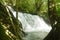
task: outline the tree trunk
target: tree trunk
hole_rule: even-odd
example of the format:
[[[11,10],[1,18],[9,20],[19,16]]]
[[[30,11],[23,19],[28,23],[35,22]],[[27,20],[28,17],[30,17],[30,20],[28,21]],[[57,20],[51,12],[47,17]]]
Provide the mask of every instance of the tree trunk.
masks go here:
[[[60,38],[60,25],[59,27],[60,23],[58,20],[60,20],[56,13],[56,8],[54,4],[54,0],[48,0],[48,14],[52,28],[52,29],[45,39],[43,40],[60,40],[59,36]]]

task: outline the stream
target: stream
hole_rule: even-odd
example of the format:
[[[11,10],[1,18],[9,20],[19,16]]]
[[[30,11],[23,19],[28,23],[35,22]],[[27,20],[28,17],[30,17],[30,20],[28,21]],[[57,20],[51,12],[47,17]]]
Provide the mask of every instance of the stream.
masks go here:
[[[34,15],[27,13],[18,12],[18,18],[21,23],[22,23],[23,31],[27,34],[24,38],[23,36],[23,40],[43,40],[48,34],[51,30],[52,29],[50,24],[47,24],[42,17],[38,16],[39,15]],[[16,11],[14,11],[14,9],[9,6],[8,7],[13,14],[15,18],[16,16]]]

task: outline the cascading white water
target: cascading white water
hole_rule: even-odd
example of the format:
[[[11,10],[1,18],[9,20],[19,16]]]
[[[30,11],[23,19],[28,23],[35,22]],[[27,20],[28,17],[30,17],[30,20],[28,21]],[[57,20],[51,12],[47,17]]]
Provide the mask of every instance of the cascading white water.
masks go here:
[[[23,29],[23,31],[27,33],[28,34],[25,38],[24,36],[24,40],[43,40],[43,38],[45,38],[48,33],[49,33],[52,28],[51,29],[51,25],[49,25],[46,23],[45,22],[42,17],[40,17],[37,15],[33,15],[26,13],[18,12],[18,17],[19,21],[21,21]],[[15,17],[16,17],[16,13],[9,5],[8,7]],[[35,38],[35,36],[36,36],[36,37]],[[33,38],[32,39],[32,37],[33,37]]]

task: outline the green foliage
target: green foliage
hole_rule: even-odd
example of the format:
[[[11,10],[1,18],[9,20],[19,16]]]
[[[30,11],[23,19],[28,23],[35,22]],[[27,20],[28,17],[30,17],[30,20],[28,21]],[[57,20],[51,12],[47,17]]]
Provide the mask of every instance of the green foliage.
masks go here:
[[[41,6],[40,7],[40,11],[39,9],[38,15],[42,16],[40,15],[44,16],[42,15],[46,15],[46,14],[48,10],[48,4],[47,6],[48,0],[0,0],[0,2],[6,2],[8,4],[12,4],[12,6],[16,6],[16,2],[18,5],[17,5],[19,10],[23,12],[34,13],[36,12],[36,2],[38,7],[38,4],[39,6],[41,2],[43,2]],[[57,13],[58,16],[60,16],[60,10],[59,12],[60,8],[60,0],[54,0],[55,2]],[[46,13],[44,13],[45,11]]]
[[[34,3],[35,5],[35,0],[20,0],[20,2],[19,6],[22,11],[29,12],[33,12],[35,10]]]
[[[48,18],[48,4],[47,3],[48,3],[48,0],[0,0],[0,3],[4,5],[11,5],[11,6],[14,6],[16,10],[17,13],[17,16],[18,16],[18,9],[19,9],[19,11],[21,11],[21,12],[27,12],[27,13],[30,13],[33,14],[34,13],[34,14],[36,13],[36,14],[38,14],[39,16],[43,16],[46,19]],[[7,15],[7,12],[6,9],[3,6],[1,7],[1,5],[0,5],[0,38],[1,40],[11,40],[10,37],[8,35],[7,36],[5,32],[6,30],[4,29],[4,27],[2,26],[1,21],[3,23],[3,25],[6,25],[5,27],[7,27],[8,24],[10,27],[8,30],[13,34],[16,36],[16,34],[19,34],[17,33],[15,34],[15,31],[14,28],[17,28],[18,29],[19,27],[17,27],[17,20],[13,17],[13,15],[11,14],[12,15],[12,21],[10,20],[11,17],[9,17],[9,15]],[[57,12],[56,14],[57,16],[60,17],[60,0],[54,0],[55,1],[55,5],[54,5],[56,7],[56,12]],[[60,20],[60,19],[56,21],[60,22],[59,20]],[[13,27],[13,24],[14,24],[14,27]],[[20,33],[22,34],[20,30]],[[17,17],[17,19],[19,18]],[[4,11],[2,12],[2,11]],[[2,8],[3,7],[3,8]],[[58,18],[57,18],[58,19]],[[15,23],[16,23],[16,24]],[[20,25],[21,26],[21,25]],[[22,29],[22,28],[21,28]],[[13,30],[13,31],[12,30]]]
[[[6,8],[6,6],[0,3],[0,30],[1,32],[0,32],[0,38],[1,40],[18,40],[18,39],[21,39],[22,40],[22,36],[23,34],[21,29],[22,29],[22,26],[21,23],[19,23],[19,27],[16,26],[16,23],[17,23],[16,18],[15,19],[11,12],[8,10],[8,8]],[[17,38],[17,34],[19,38]],[[18,30],[15,29],[18,28]],[[20,29],[21,26],[21,29]],[[8,10],[8,11],[7,11]],[[21,31],[20,30],[21,30]],[[20,35],[21,34],[21,35]],[[5,38],[6,37],[6,38]]]
[[[57,13],[57,14],[60,18],[60,0],[55,0],[56,9]]]
[[[2,25],[1,24],[0,22],[0,40],[11,40],[9,36],[7,35],[6,35],[5,31],[6,31]]]

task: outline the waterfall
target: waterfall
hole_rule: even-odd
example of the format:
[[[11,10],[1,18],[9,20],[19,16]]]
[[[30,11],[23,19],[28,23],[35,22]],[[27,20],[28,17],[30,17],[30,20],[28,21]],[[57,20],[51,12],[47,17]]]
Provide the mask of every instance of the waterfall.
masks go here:
[[[43,40],[43,38],[45,38],[48,34],[52,28],[51,29],[51,25],[49,25],[45,22],[43,18],[37,15],[34,15],[27,13],[18,12],[18,18],[21,23],[22,23],[23,31],[27,33],[28,34],[25,38],[24,36],[24,40]],[[14,9],[9,6],[8,7],[13,14],[15,18],[16,16],[16,11],[14,11]],[[36,35],[37,37],[35,37]],[[38,35],[39,36],[37,36],[37,35]],[[32,38],[33,37],[35,38]]]

